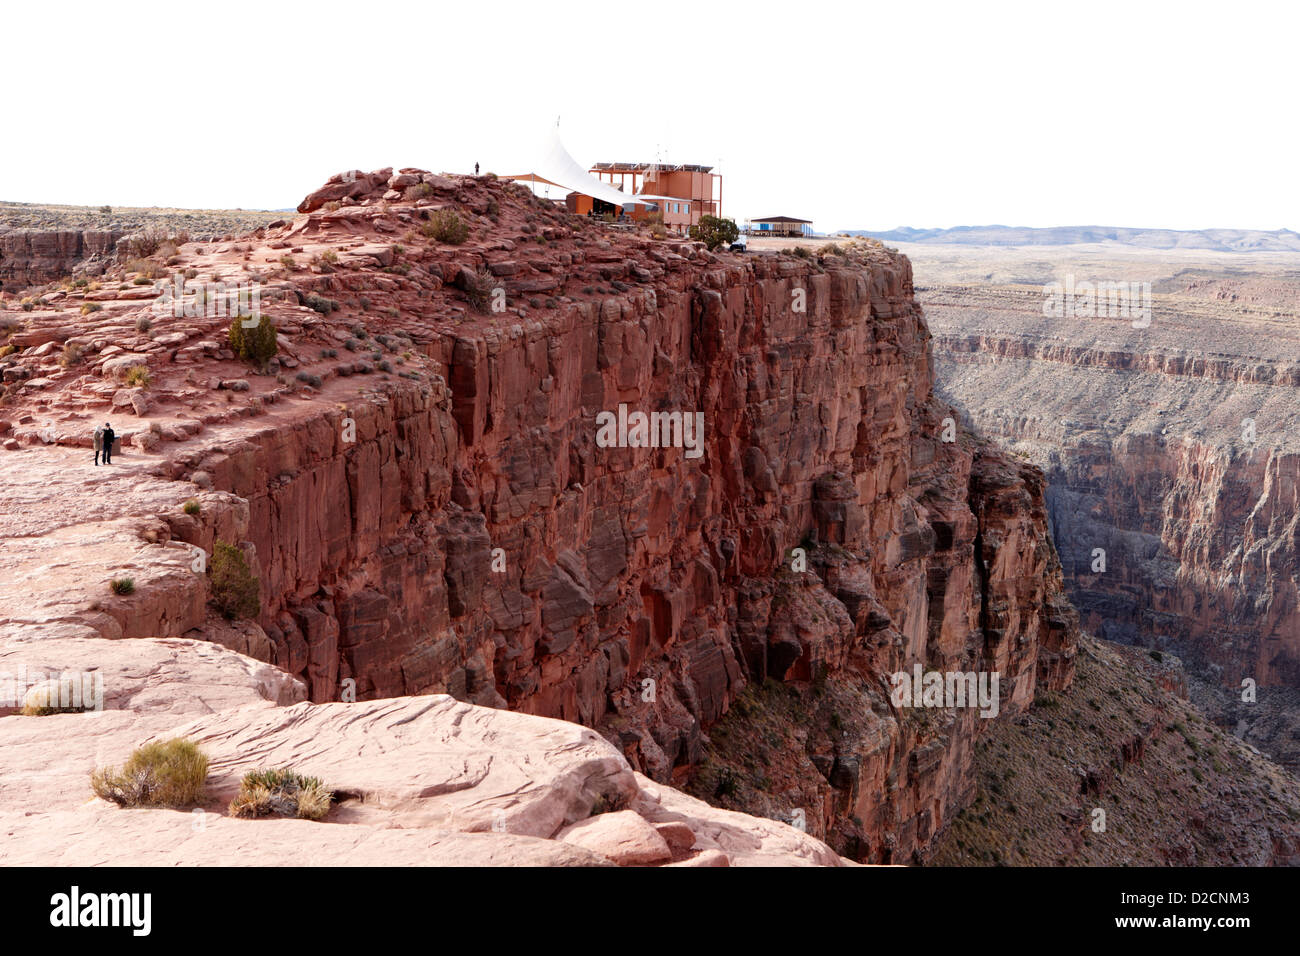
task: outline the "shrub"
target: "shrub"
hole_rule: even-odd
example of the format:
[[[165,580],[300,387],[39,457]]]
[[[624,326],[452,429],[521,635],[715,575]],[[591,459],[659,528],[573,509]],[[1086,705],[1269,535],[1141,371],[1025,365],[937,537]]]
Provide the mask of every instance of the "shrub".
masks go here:
[[[478,311],[486,313],[489,309],[492,292],[498,282],[491,273],[483,269],[473,273],[462,272],[460,282],[463,291],[470,305]]]
[[[403,195],[403,201],[412,202],[431,197],[435,191],[431,184],[425,183],[417,183],[405,189]]]
[[[137,365],[129,368],[125,375],[124,382],[129,387],[134,387],[147,388],[150,383],[150,374],[146,366]]]
[[[134,592],[135,587],[133,579],[129,577],[125,577],[110,580],[110,588],[114,594],[121,596],[127,596]]]
[[[245,327],[246,318],[237,316],[232,320],[229,328],[228,339],[231,349],[242,360],[251,362],[264,369],[270,360],[279,351],[275,326],[270,316],[264,314],[256,315],[257,325]]]
[[[340,309],[340,304],[335,300],[320,296],[314,293],[307,293],[302,298],[302,304],[303,304],[323,315],[327,315]]]
[[[73,343],[67,343],[64,347],[58,363],[65,368],[81,363],[82,357],[81,347]]]
[[[190,499],[185,502],[182,509],[185,514],[193,516],[200,514],[201,510],[201,504],[195,499]]]
[[[727,767],[721,767],[717,773],[714,794],[718,798],[734,797],[740,792],[740,777],[735,771]]]
[[[368,311],[370,309],[371,303],[368,297],[363,296],[359,298],[359,304],[360,308],[364,311]]]
[[[142,315],[136,320],[135,327],[138,333],[147,333],[152,327],[152,321],[147,315]]]
[[[153,806],[176,807],[194,803],[201,798],[207,774],[208,758],[193,742],[178,737],[164,742],[148,744],[135,750],[121,769],[97,768],[91,775],[92,790],[100,797],[126,807]]]
[[[298,264],[291,255],[285,254],[279,260],[282,266],[284,266],[288,271],[292,272],[298,270]]]
[[[710,251],[714,250],[723,245],[735,241],[739,234],[738,228],[734,220],[716,217],[711,215],[702,215],[699,224],[690,227],[689,234],[691,239],[702,241]]]
[[[454,210],[442,209],[432,213],[422,228],[424,235],[439,242],[456,245],[465,242],[469,235],[469,226]]]
[[[791,250],[792,254],[800,258],[807,259],[812,258],[812,251],[807,247],[801,245],[797,245]]]
[[[334,793],[318,778],[304,776],[288,768],[275,769],[261,769],[247,773],[241,780],[240,789],[229,808],[230,815],[237,817],[259,817],[273,815],[318,820],[328,814]]]
[[[333,249],[329,249],[320,255],[321,260],[330,265],[336,265],[339,259],[337,251]]]
[[[189,241],[189,234],[182,231],[172,234],[160,227],[150,227],[139,233],[120,240],[117,248],[118,254],[126,258],[145,259],[158,253],[166,247],[165,255],[173,255],[179,246]]]
[[[139,273],[138,277],[132,282],[135,284],[147,284],[156,279],[165,278],[168,274],[166,268],[160,264],[146,259],[139,258],[126,261],[124,268],[125,273]],[[141,279],[146,280],[141,283]]]
[[[84,303],[80,309],[80,313],[82,316],[103,310],[103,306],[98,303]]]
[[[322,380],[320,376],[305,371],[301,371],[295,376],[296,380],[315,388],[320,388],[322,385]]]
[[[258,579],[254,577],[241,550],[231,544],[218,540],[215,544],[210,570],[211,600],[218,612],[228,619],[256,617],[260,609],[260,585]]]

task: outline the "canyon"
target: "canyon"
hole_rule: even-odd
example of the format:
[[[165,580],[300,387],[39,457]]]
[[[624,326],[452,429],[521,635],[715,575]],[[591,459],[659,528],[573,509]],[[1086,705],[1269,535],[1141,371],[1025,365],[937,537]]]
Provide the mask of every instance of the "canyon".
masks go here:
[[[932,337],[907,256],[868,240],[834,253],[729,255],[695,243],[613,232],[499,181],[409,168],[339,175],[303,200],[296,215],[230,239],[182,242],[167,266],[193,283],[192,304],[208,305],[207,288],[256,285],[277,346],[263,370],[237,358],[228,339],[232,317],[204,307],[159,312],[156,291],[117,264],[90,276],[3,298],[0,409],[0,660],[11,667],[104,671],[107,708],[97,715],[0,716],[0,740],[22,756],[22,775],[0,787],[0,819],[22,834],[15,861],[37,859],[42,842],[68,842],[101,861],[116,837],[140,840],[140,862],[273,858],[316,840],[325,859],[344,861],[359,842],[407,861],[736,864],[921,863],[948,847],[947,833],[981,795],[981,740],[1027,725],[1046,701],[1071,700],[1083,627],[1065,592],[1082,561],[1045,472],[985,437],[982,422],[942,396],[958,350],[940,301]],[[300,821],[217,821],[210,841],[145,840],[138,819],[77,792],[76,778],[162,733],[183,733],[217,748],[218,796],[263,759],[285,760],[338,780],[340,828]],[[992,720],[972,708],[901,708],[889,702],[891,673],[924,670],[998,673],[1000,702]],[[703,455],[678,447],[607,447],[597,440],[597,418],[621,408],[703,414]],[[1286,863],[1297,845],[1294,788],[1267,760],[1242,757],[1241,770],[1279,793],[1255,823],[1250,859]],[[1277,488],[1256,511],[1250,564],[1267,581],[1284,527],[1292,471],[1272,454],[1259,469]],[[1205,638],[1207,660],[1268,682],[1290,673],[1287,640],[1215,647]],[[256,579],[256,614],[222,616],[208,563],[232,545]],[[112,466],[92,466],[91,430],[109,417],[122,443]],[[1138,549],[1107,540],[1116,579],[1132,582]],[[45,760],[60,798],[29,819]],[[1104,635],[1117,617],[1083,601],[1083,625]],[[450,214],[469,227],[465,241],[444,241],[437,226]],[[1254,789],[1220,796],[1230,818]],[[1121,663],[1129,692],[1140,693],[1140,669]],[[1155,739],[1168,724],[1152,718],[1138,729]],[[495,751],[514,770],[488,773]],[[1260,434],[1281,425],[1259,411]]]
[[[1048,512],[1070,596],[1090,634],[1178,654],[1195,676],[1196,696],[1220,723],[1296,770],[1300,644],[1297,614],[1297,493],[1300,351],[1294,311],[1300,278],[1293,256],[1189,253],[1086,245],[1061,249],[968,250],[935,246],[920,295],[935,333],[936,368],[944,396],[964,407],[972,424],[1046,471]],[[1080,279],[1142,281],[1152,290],[1151,323],[1143,329],[1119,317],[1044,316],[1044,286],[1068,274]]]

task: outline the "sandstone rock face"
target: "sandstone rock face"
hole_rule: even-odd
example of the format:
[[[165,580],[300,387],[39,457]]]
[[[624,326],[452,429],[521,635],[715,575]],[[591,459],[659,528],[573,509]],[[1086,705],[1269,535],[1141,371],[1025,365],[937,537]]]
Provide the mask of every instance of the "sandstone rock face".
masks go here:
[[[470,706],[441,695],[367,702],[282,706],[252,702],[185,722],[157,710],[0,719],[0,744],[6,749],[6,785],[0,788],[0,825],[6,829],[0,859],[5,865],[653,865],[704,859],[700,865],[841,865],[845,863],[822,843],[790,827],[709,808],[655,786],[633,772],[616,748],[590,730],[560,721]],[[90,796],[88,774],[92,767],[119,762],[152,734],[152,739],[188,738],[211,757],[205,802],[191,812],[119,809]],[[288,766],[323,779],[336,791],[336,804],[325,821],[233,819],[224,812],[244,773],[269,766]],[[690,836],[673,851],[655,827],[666,820]],[[146,650],[151,641],[112,642]],[[218,658],[239,657],[223,649]]]
[[[91,257],[108,257],[114,254],[116,243],[125,233],[111,230],[13,230],[0,233],[0,289],[13,292],[65,277]]]
[[[153,379],[144,417],[168,422],[125,486],[149,545],[130,550],[77,529],[99,549],[77,556],[84,578],[97,561],[141,564],[139,597],[88,609],[85,589],[39,601],[40,621],[74,621],[106,636],[208,636],[302,678],[315,702],[432,694],[585,724],[613,742],[634,768],[663,783],[692,776],[709,734],[747,685],[770,679],[806,689],[829,677],[852,685],[852,709],[870,723],[858,736],[818,742],[789,757],[812,769],[816,803],[804,807],[807,830],[864,861],[913,860],[973,791],[970,755],[983,721],[970,709],[945,712],[944,721],[905,721],[888,700],[888,675],[914,667],[999,673],[1003,718],[1022,712],[1037,690],[1069,683],[1078,622],[1062,597],[1057,559],[1047,535],[1041,476],[951,423],[957,413],[934,398],[928,328],[914,297],[909,261],[880,247],[851,257],[713,256],[699,244],[614,235],[490,180],[418,175],[432,196],[384,201],[393,170],[339,177],[305,200],[295,222],[247,243],[183,251],[181,268],[200,261],[208,272],[331,252],[333,261],[279,275],[262,299],[288,355],[320,378],[304,388],[245,372],[221,348],[225,321],[205,318],[158,323],[169,345],[132,331],[139,306],[118,302],[110,337],[39,314],[21,332],[24,348],[84,339],[101,378],[53,379],[39,419],[15,425],[15,440],[47,443],[53,458],[80,439],[55,415],[112,396],[114,370],[142,357]],[[205,578],[185,571],[185,544],[210,553],[217,540],[237,544],[260,580],[260,633],[216,627],[204,615]],[[665,447],[629,447],[600,438],[600,413],[670,415]],[[433,203],[455,209],[473,229],[462,246],[423,241],[416,229]],[[41,553],[15,540],[16,569],[36,578]],[[10,363],[17,375],[43,373],[44,358],[24,353]],[[53,468],[33,497],[74,491]],[[74,534],[47,513],[24,519],[48,533]],[[172,434],[174,419],[202,418],[202,435]],[[195,488],[207,489],[198,517],[178,512]],[[36,623],[16,606],[9,619]],[[490,311],[499,289],[508,309]]]
[[[620,811],[592,817],[563,829],[558,835],[561,840],[596,852],[622,865],[645,865],[668,862],[673,855],[667,842],[657,829],[633,811]]]

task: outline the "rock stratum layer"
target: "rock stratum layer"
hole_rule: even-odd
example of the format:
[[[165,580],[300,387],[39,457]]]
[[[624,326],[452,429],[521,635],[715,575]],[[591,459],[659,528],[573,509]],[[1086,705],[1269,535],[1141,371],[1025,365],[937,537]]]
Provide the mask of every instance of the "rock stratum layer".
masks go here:
[[[813,718],[792,726],[783,768],[800,785],[766,794],[765,814],[795,821],[857,861],[900,862],[923,858],[942,826],[974,795],[973,741],[988,724],[972,709],[911,710],[890,704],[888,674],[906,669],[998,673],[1000,720],[1024,712],[1039,691],[1069,686],[1078,631],[1048,534],[1042,474],[946,422],[956,414],[934,397],[929,338],[906,259],[875,245],[840,258],[712,255],[697,244],[616,235],[491,180],[389,170],[338,178],[304,201],[294,222],[232,242],[183,245],[176,268],[228,285],[255,281],[280,335],[270,375],[254,375],[225,348],[227,317],[156,315],[133,288],[49,291],[12,329],[0,462],[9,501],[0,570],[27,587],[0,598],[2,634],[82,641],[88,655],[105,639],[177,637],[214,641],[301,678],[313,703],[335,709],[428,694],[588,725],[610,741],[631,767],[658,782],[685,785],[697,776],[708,735],[748,685],[773,681],[818,694],[827,687],[852,717],[829,732]],[[598,445],[597,414],[629,411],[703,413],[703,451]],[[192,560],[236,542],[261,582],[257,619],[227,623],[210,610],[211,580]],[[110,473],[90,467],[89,432],[112,409],[124,447]],[[463,245],[429,240],[425,223],[450,209],[471,228]],[[645,844],[604,821],[580,830],[587,845]],[[119,378],[134,365],[148,369],[148,388],[128,388]],[[134,594],[110,594],[109,577],[132,576]],[[87,294],[103,311],[78,315]]]

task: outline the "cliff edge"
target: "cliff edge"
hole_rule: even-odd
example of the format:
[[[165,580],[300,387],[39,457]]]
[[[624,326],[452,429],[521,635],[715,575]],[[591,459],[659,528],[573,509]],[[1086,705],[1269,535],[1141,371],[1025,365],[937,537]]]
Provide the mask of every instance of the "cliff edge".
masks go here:
[[[569,215],[512,184],[405,169],[341,175],[302,202],[299,216],[230,242],[189,242],[167,252],[161,281],[120,266],[100,278],[37,291],[28,310],[0,314],[12,347],[2,364],[0,572],[17,585],[0,597],[0,642],[72,641],[92,669],[105,640],[173,638],[216,643],[296,677],[321,713],[425,694],[587,725],[634,769],[660,784],[699,787],[708,735],[750,685],[830,690],[840,717],[813,710],[792,716],[779,764],[764,809],[861,862],[922,860],[942,826],[974,797],[974,742],[985,728],[1024,712],[1040,692],[1068,688],[1079,631],[1047,529],[1042,474],[959,427],[955,411],[934,397],[930,340],[906,258],[870,242],[827,256],[713,254],[697,243],[653,240]],[[891,699],[893,673],[997,675],[994,715],[971,707],[906,707]],[[255,291],[258,312],[274,323],[276,354],[262,371],[238,359],[213,293]],[[259,582],[256,612],[232,621],[215,612],[211,563],[223,543],[235,546]],[[111,418],[123,446],[111,466],[92,466],[91,429]],[[108,583],[128,576],[134,590],[116,595]]]

